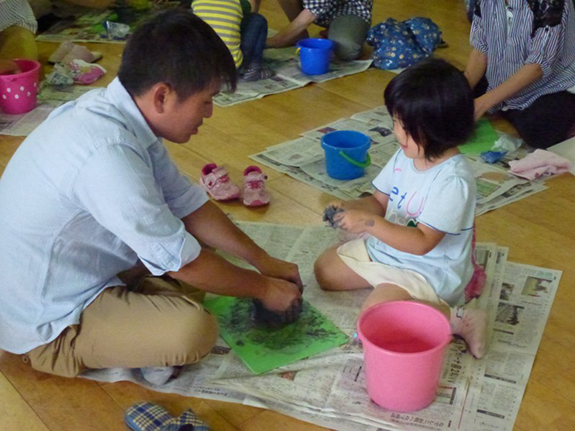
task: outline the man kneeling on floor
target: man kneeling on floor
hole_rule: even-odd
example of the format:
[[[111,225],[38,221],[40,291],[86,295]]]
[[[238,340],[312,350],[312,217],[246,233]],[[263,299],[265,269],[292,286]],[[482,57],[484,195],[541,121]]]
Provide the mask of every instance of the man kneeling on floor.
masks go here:
[[[212,99],[222,86],[236,87],[236,67],[226,46],[209,26],[188,11],[173,10],[157,15],[137,29],[125,47],[118,77],[106,89],[96,90],[59,108],[24,141],[9,163],[0,182],[0,348],[18,354],[26,354],[33,369],[71,378],[87,369],[117,367],[137,368],[174,366],[194,363],[209,353],[218,336],[217,321],[202,308],[199,298],[203,292],[260,299],[268,310],[284,311],[296,308],[301,298],[301,280],[296,265],[271,257],[246,236],[211,202],[203,191],[184,177],[169,157],[161,139],[184,144],[212,114]],[[242,258],[260,271],[240,269],[203,246],[199,242]]]

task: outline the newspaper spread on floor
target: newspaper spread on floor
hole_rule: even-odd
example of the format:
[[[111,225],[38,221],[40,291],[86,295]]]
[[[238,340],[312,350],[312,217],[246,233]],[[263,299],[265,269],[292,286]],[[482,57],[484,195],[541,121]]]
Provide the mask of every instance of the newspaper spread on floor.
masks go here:
[[[324,74],[311,76],[303,74],[300,68],[299,59],[296,53],[296,49],[292,47],[278,49],[265,49],[264,54],[264,66],[274,71],[275,75],[271,78],[253,82],[246,82],[240,81],[235,92],[229,92],[223,91],[214,97],[214,103],[219,106],[225,107],[261,98],[267,95],[279,93],[299,88],[313,82],[322,82],[341,77],[365,71],[371,64],[373,60],[340,61],[336,59],[331,60],[329,72]]]
[[[383,106],[354,115],[348,119],[343,119],[304,133],[300,138],[269,147],[265,150],[250,157],[257,162],[286,174],[300,181],[342,200],[355,199],[373,191],[372,181],[400,147],[393,133],[393,122],[384,106]],[[475,174],[477,186],[477,202],[476,215],[482,214],[544,190],[548,188],[540,181],[529,181],[516,177],[499,165],[490,165],[474,157],[467,157]],[[321,139],[325,134],[337,130],[353,130],[367,134],[372,140],[369,152],[371,163],[362,177],[354,180],[345,181],[332,179],[327,174],[324,159],[324,151],[321,147]]]
[[[241,222],[239,226],[260,245],[274,256],[298,263],[305,287],[304,297],[350,336],[350,342],[339,348],[278,369],[263,375],[252,375],[221,339],[209,357],[197,364],[186,366],[178,377],[162,386],[152,386],[144,380],[138,370],[118,369],[89,371],[84,377],[107,382],[129,380],[158,391],[239,403],[272,409],[299,419],[341,431],[426,430],[463,430],[467,431],[512,430],[552,303],[560,281],[562,272],[507,262],[508,250],[495,244],[477,244],[477,261],[487,272],[487,286],[477,305],[489,311],[490,351],[483,360],[476,360],[466,352],[464,343],[459,339],[451,343],[446,356],[436,400],[428,408],[412,413],[399,413],[385,410],[371,402],[365,388],[361,347],[353,337],[359,308],[368,291],[340,292],[325,292],[319,288],[313,276],[313,262],[326,247],[338,241],[338,233],[330,228],[293,226]]]
[[[178,7],[179,3],[173,1],[155,2],[149,1],[149,7],[138,9],[119,5],[114,9],[99,10],[74,7],[66,4],[66,11],[70,14],[56,23],[47,30],[36,37],[37,41],[60,42],[66,41],[79,42],[108,43],[124,43],[138,24],[161,10]],[[120,26],[120,31],[114,31],[113,25]],[[62,17],[65,12],[59,13]],[[105,23],[111,23],[108,27]],[[125,31],[123,26],[127,26]]]
[[[41,85],[41,89],[38,98],[38,106],[28,113],[17,115],[12,115],[0,113],[0,135],[19,136],[27,136],[40,124],[44,121],[55,108],[69,101],[74,100],[89,91],[99,87],[89,87],[73,85],[74,86],[57,87],[46,85]]]

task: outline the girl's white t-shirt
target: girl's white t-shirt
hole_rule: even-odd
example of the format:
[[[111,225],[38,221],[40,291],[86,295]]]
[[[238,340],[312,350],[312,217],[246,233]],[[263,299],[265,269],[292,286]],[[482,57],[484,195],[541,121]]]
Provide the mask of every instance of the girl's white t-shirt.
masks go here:
[[[395,267],[412,270],[422,275],[435,290],[439,296],[452,306],[464,302],[464,290],[473,273],[472,256],[472,242],[476,197],[476,183],[470,166],[464,155],[457,155],[425,171],[416,170],[413,159],[408,159],[400,148],[372,183],[378,191],[390,196],[385,217],[390,222],[404,226],[416,226],[421,223],[446,234],[439,244],[427,254],[420,256],[396,250],[374,237],[370,237],[366,242],[368,252],[372,260]]]

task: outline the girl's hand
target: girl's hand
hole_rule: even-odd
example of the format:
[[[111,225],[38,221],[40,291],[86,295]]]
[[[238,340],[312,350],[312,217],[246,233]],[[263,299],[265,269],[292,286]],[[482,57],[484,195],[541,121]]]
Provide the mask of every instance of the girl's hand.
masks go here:
[[[334,217],[337,227],[347,232],[355,234],[360,234],[369,231],[375,224],[376,215],[360,210],[345,210],[339,213]]]
[[[342,208],[342,210],[345,206],[345,201],[339,200],[334,200],[336,201],[332,201],[325,207],[328,208],[332,206],[338,208]]]

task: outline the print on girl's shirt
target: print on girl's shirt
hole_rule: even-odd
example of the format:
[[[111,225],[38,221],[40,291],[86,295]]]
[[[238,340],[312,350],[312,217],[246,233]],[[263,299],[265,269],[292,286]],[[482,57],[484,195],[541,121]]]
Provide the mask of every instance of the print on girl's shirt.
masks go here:
[[[417,191],[413,192],[408,198],[408,192],[401,193],[398,187],[393,187],[389,196],[389,202],[394,204],[389,206],[388,207],[388,213],[386,217],[388,221],[404,226],[416,227],[418,223],[417,218],[421,213],[424,207],[425,202],[425,198],[421,196],[417,196]]]

